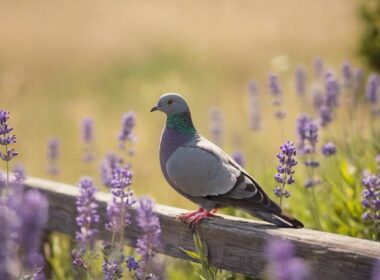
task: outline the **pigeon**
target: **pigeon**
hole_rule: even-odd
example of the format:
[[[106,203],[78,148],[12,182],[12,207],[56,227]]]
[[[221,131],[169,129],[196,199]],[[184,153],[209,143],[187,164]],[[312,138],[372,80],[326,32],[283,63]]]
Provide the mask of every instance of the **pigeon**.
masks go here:
[[[150,111],[160,111],[166,114],[167,118],[161,137],[159,154],[161,169],[166,180],[177,192],[199,206],[197,211],[181,214],[176,218],[194,228],[205,217],[214,217],[218,209],[230,206],[240,209],[258,218],[280,227],[297,228],[302,228],[303,224],[282,210],[279,205],[272,201],[255,179],[234,160],[219,147],[208,140],[199,133],[194,126],[188,104],[181,95],[174,93],[166,93],[160,97],[157,104]]]

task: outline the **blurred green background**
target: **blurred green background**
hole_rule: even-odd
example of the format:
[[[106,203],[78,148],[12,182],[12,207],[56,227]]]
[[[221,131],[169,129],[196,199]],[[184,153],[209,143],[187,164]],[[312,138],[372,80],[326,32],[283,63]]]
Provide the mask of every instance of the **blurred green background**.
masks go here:
[[[122,113],[133,109],[138,116],[136,132],[139,140],[136,144],[136,155],[131,159],[135,173],[133,187],[137,194],[150,193],[159,203],[188,208],[195,207],[172,190],[161,175],[158,159],[158,144],[164,121],[163,114],[150,114],[149,110],[163,92],[177,92],[185,96],[191,107],[195,123],[200,132],[209,137],[209,108],[219,106],[223,111],[225,123],[223,148],[229,153],[241,149],[246,157],[248,171],[255,175],[270,193],[274,185],[275,157],[280,145],[287,139],[296,141],[295,119],[303,108],[295,93],[293,76],[296,65],[300,63],[306,66],[310,78],[313,59],[320,54],[329,66],[338,69],[345,58],[358,63],[356,52],[360,26],[357,16],[358,1],[341,0],[233,1],[88,1],[1,1],[0,21],[0,107],[11,112],[11,121],[18,139],[17,150],[21,153],[13,163],[23,162],[30,176],[47,177],[46,146],[49,137],[56,136],[61,139],[60,174],[56,179],[73,184],[84,174],[98,176],[99,162],[108,151],[117,150],[117,139]],[[284,135],[279,131],[266,85],[266,77],[270,70],[280,74],[284,90],[286,109],[289,115],[283,122]],[[263,114],[263,129],[259,132],[249,131],[247,85],[252,78],[259,81]],[[81,162],[80,124],[85,116],[95,120],[96,161],[90,168]]]

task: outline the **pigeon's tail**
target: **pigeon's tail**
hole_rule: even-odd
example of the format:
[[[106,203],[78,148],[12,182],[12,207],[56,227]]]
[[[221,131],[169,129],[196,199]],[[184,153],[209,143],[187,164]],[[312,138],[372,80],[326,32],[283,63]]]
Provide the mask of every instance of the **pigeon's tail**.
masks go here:
[[[272,223],[280,227],[291,228],[302,228],[304,227],[303,223],[296,219],[292,217],[288,214],[282,211],[282,212],[277,214],[269,212],[259,211],[254,211],[252,214],[257,217],[270,223]]]

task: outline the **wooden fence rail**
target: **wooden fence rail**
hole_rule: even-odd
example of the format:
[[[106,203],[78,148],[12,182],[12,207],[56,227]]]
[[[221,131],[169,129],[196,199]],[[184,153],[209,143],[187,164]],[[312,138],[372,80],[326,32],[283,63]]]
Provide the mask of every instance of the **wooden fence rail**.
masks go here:
[[[305,229],[281,229],[266,223],[227,216],[203,220],[198,228],[202,238],[207,243],[209,260],[211,264],[219,268],[251,275],[260,275],[264,270],[266,263],[263,249],[266,242],[271,239],[288,239],[294,243],[298,255],[306,260],[312,269],[313,279],[333,280],[342,279],[369,279],[374,264],[380,257],[380,243],[333,234]],[[37,189],[46,195],[49,201],[49,221],[47,227],[47,231],[57,231],[73,236],[76,230],[75,218],[76,214],[75,201],[78,191],[74,186],[36,178],[29,178],[25,184],[27,188]],[[174,257],[184,259],[189,259],[185,253],[179,249],[180,247],[195,251],[191,232],[188,227],[175,219],[176,215],[187,211],[185,210],[161,205],[157,205],[156,211],[161,222],[163,247],[161,253]],[[125,232],[126,241],[130,246],[134,246],[140,232],[136,223],[132,222]],[[99,225],[104,225],[106,209],[106,204],[110,197],[108,193],[98,193],[97,197],[101,219]],[[99,226],[101,238],[110,239],[110,235],[103,226]],[[131,209],[132,221],[134,221],[135,209]]]

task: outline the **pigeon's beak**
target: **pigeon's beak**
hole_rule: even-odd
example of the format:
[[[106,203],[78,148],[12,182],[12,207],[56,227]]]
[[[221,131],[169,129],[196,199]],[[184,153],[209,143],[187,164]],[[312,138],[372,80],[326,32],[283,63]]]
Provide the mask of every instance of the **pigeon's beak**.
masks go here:
[[[155,105],[150,111],[151,112],[153,112],[161,109],[160,108],[158,105]]]

